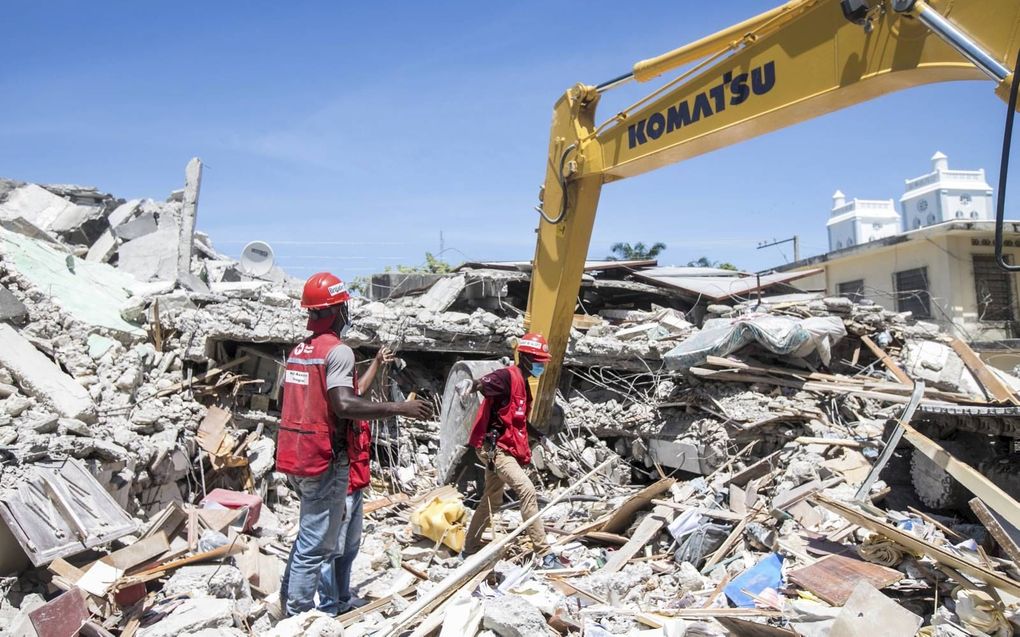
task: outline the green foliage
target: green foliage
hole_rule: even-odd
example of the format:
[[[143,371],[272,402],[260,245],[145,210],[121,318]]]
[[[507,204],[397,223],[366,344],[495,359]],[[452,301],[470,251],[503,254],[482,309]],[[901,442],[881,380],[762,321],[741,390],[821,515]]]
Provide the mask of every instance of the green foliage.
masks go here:
[[[425,252],[425,264],[416,266],[399,265],[394,268],[387,265],[383,272],[390,272],[395,271],[399,273],[420,273],[443,274],[452,272],[454,268],[449,263],[442,260],[435,256],[430,252]]]
[[[613,244],[611,247],[612,254],[606,257],[606,260],[614,261],[619,260],[641,260],[652,259],[658,256],[661,252],[667,248],[666,244],[658,242],[647,248],[644,243],[640,242],[633,245],[621,242]]]
[[[723,262],[713,261],[706,257],[702,256],[696,260],[689,261],[687,264],[688,267],[694,267],[715,268],[733,271],[738,271],[738,268],[734,265],[728,262]]]

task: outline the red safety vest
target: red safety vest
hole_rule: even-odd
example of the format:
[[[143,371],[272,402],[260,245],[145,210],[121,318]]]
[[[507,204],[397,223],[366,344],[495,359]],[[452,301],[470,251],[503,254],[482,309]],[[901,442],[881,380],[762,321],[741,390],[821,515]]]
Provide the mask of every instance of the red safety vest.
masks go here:
[[[279,471],[296,476],[309,477],[320,475],[326,471],[334,458],[333,442],[337,439],[337,420],[329,403],[326,385],[326,358],[328,353],[342,341],[332,331],[313,335],[295,347],[287,359],[283,388],[283,405],[277,443],[276,463]]]
[[[522,464],[530,464],[531,454],[527,429],[527,419],[530,403],[526,382],[519,367],[509,365],[510,379],[510,395],[506,405],[493,416],[492,411],[493,401],[488,397],[484,397],[469,437],[469,445],[477,449],[481,448],[488,433],[492,430],[496,436],[496,446],[508,453]]]
[[[352,494],[356,491],[368,486],[370,482],[370,461],[371,427],[369,421],[355,421],[347,430],[347,448],[350,465],[348,494]],[[355,393],[359,393],[358,388],[359,383],[356,371],[354,377],[354,385]]]

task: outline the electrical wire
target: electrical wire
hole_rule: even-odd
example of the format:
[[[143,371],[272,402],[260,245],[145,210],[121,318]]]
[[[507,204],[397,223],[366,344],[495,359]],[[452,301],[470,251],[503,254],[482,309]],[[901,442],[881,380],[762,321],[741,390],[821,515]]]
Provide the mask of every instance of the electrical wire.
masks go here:
[[[1013,129],[1014,118],[1017,105],[1018,93],[1017,71],[1020,67],[1020,50],[1019,48],[1012,76],[1009,99],[1005,123],[1001,156],[996,211],[995,242],[995,255],[998,266],[1008,272],[1015,272],[1020,271],[1020,265],[1012,265],[1006,262],[1003,252],[1003,234],[1005,207],[1005,201],[1008,173],[1009,158]]]

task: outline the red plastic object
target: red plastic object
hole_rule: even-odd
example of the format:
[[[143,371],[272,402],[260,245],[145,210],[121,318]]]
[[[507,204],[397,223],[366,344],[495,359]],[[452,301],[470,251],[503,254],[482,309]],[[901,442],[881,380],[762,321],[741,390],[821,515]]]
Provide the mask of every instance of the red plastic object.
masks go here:
[[[248,507],[248,513],[245,522],[244,531],[250,531],[259,519],[262,503],[262,498],[256,495],[219,488],[217,488],[207,494],[199,504],[203,505],[210,501],[231,509]]]

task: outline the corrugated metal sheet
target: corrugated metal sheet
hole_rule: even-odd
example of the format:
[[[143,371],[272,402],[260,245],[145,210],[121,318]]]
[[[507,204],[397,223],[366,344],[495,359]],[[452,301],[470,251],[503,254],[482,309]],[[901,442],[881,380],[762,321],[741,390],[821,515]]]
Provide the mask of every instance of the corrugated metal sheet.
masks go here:
[[[699,297],[712,301],[719,301],[742,296],[822,272],[821,268],[801,271],[777,273],[760,276],[753,275],[745,276],[741,273],[734,272],[729,276],[716,275],[712,276],[672,276],[654,275],[655,270],[647,270],[634,273],[633,278],[655,285],[675,288],[683,291],[691,297]],[[665,268],[662,270],[672,270],[672,268]]]

